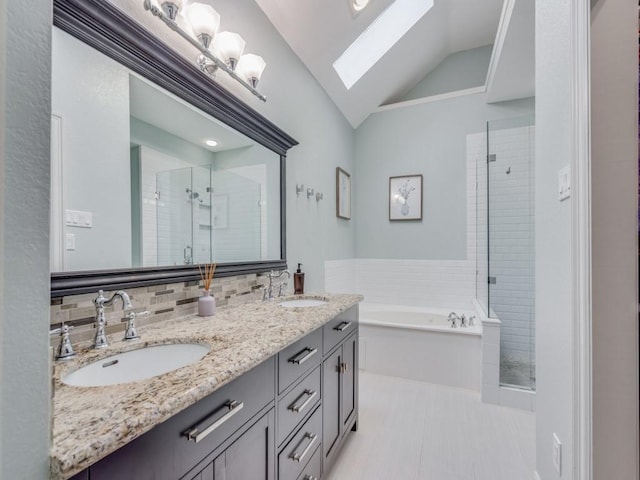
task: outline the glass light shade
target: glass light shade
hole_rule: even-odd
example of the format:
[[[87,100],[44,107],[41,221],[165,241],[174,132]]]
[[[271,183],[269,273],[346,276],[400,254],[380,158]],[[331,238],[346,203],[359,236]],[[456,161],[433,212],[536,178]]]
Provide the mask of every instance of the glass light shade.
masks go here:
[[[249,83],[254,87],[255,89],[266,66],[266,64],[262,57],[252,54],[246,54],[241,56],[238,62],[237,69],[238,75]]]
[[[368,4],[370,0],[352,0],[352,5],[354,10],[356,11],[360,11],[365,8]]]
[[[194,33],[205,48],[208,48],[212,40],[215,36],[219,27],[220,21],[220,16],[212,6],[200,3],[192,3],[187,8],[185,13],[188,21]]]
[[[163,11],[171,20],[175,20],[178,13],[182,5],[183,0],[169,0],[167,1],[161,0],[161,7]]]
[[[214,43],[214,54],[225,62],[233,70],[235,70],[236,65],[244,50],[245,42],[240,35],[232,32],[225,32],[227,31],[219,33],[215,38]]]

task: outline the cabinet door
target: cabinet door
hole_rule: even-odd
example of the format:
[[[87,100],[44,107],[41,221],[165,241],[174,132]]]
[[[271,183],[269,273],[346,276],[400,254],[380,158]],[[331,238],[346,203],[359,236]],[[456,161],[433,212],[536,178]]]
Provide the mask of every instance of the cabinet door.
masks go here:
[[[339,442],[341,428],[340,409],[341,383],[340,369],[342,349],[338,348],[331,356],[326,359],[323,365],[323,384],[322,391],[323,413],[323,446],[325,459],[331,455],[337,446]]]
[[[224,468],[222,469],[224,476],[220,477],[216,475],[215,480],[274,480],[274,459],[275,453],[274,444],[275,438],[274,433],[274,413],[272,411],[263,417],[228,448],[224,451]]]
[[[356,380],[357,370],[357,336],[353,336],[342,345],[343,353],[342,378],[341,382],[342,386],[342,403],[341,408],[343,433],[346,433],[346,429],[353,416],[357,402],[356,398],[357,392]]]
[[[197,473],[189,473],[186,479],[195,480],[274,480],[274,459],[275,453],[274,444],[275,440],[274,423],[274,415],[273,410],[262,417],[222,453]]]

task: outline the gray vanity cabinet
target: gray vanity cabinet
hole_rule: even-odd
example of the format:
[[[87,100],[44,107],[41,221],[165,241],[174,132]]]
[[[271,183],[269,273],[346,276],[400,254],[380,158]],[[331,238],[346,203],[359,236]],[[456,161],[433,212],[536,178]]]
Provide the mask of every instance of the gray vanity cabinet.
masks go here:
[[[358,339],[357,332],[358,312],[356,306],[325,325],[325,339],[333,340],[333,350],[328,353],[323,363],[323,472],[327,471],[333,463],[347,433],[352,429],[356,430],[358,395]],[[340,335],[347,330],[348,335]],[[325,352],[327,347],[325,342]]]
[[[239,470],[240,462],[233,454],[233,446],[229,447],[232,442],[242,446],[246,442],[255,448],[255,440],[250,422],[260,414],[263,420],[272,422],[269,429],[260,428],[262,440],[268,439],[267,448],[263,445],[255,450],[272,458],[275,454],[275,434],[273,415],[275,388],[275,358],[272,357],[195,404],[158,425],[151,430],[90,467],[88,476],[92,480],[174,480],[183,478],[197,466],[211,456],[211,461],[224,451],[224,459],[231,473]],[[273,479],[273,467],[270,476],[254,477]],[[187,432],[191,432],[191,440],[187,438]],[[259,454],[255,461],[261,462]],[[205,464],[203,471],[207,471]]]
[[[326,474],[339,452],[347,433],[356,427],[358,407],[358,309],[356,305],[213,393],[172,417],[77,475],[73,480],[279,480],[318,480]]]
[[[182,480],[274,480],[273,446],[274,438],[274,411],[270,412],[262,417],[241,436],[220,454],[212,460],[208,458],[204,460],[191,472],[186,475]]]

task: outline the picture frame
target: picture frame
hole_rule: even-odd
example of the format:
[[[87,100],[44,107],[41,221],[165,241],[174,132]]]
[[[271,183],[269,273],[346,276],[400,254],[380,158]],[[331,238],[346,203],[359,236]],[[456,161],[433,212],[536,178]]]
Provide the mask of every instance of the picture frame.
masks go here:
[[[415,175],[394,176],[389,178],[389,221],[422,221],[423,191],[423,177],[420,173]]]
[[[338,218],[347,219],[347,220],[351,219],[351,175],[341,168],[337,166],[336,171],[336,214]]]

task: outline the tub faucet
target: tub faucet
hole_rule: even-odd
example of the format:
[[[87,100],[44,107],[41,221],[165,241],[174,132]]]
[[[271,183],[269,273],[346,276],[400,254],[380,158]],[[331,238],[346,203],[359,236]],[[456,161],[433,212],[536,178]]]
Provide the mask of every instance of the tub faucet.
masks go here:
[[[105,331],[106,321],[104,307],[107,306],[112,305],[118,297],[122,300],[124,310],[132,309],[132,306],[128,294],[122,290],[115,292],[110,299],[105,298],[103,290],[99,290],[98,295],[93,301],[96,308],[96,334],[92,348],[98,349],[107,347],[108,345]]]
[[[459,316],[454,312],[450,312],[448,316],[448,321],[451,322],[451,328],[456,328],[456,321],[460,321],[462,324],[462,318]]]

